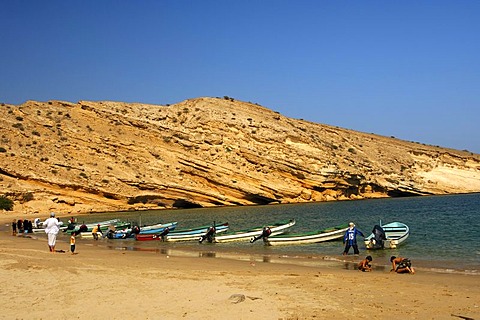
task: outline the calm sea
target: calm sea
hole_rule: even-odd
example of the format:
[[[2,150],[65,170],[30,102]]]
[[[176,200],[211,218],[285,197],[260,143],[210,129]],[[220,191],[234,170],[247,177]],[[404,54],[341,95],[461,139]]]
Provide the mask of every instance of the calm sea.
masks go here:
[[[394,250],[367,251],[359,238],[360,257],[342,256],[343,245],[341,241],[336,241],[316,244],[268,247],[260,241],[253,244],[247,243],[234,243],[200,244],[196,242],[181,243],[139,242],[132,240],[112,240],[104,239],[101,244],[113,249],[130,250],[154,250],[165,254],[178,251],[206,257],[225,256],[232,254],[254,257],[261,257],[261,261],[272,262],[277,260],[302,261],[310,264],[321,263],[325,265],[325,261],[346,262],[358,261],[363,255],[372,255],[376,266],[388,268],[390,255],[410,257],[417,268],[437,272],[455,272],[480,275],[480,194],[462,195],[435,196],[315,203],[280,205],[172,210],[159,210],[136,212],[121,212],[77,217],[86,223],[113,218],[119,218],[143,224],[178,221],[178,228],[186,228],[218,222],[229,222],[231,231],[270,224],[282,220],[294,218],[297,223],[289,232],[298,233],[319,230],[353,221],[366,236],[370,233],[374,225],[381,221],[385,223],[397,221],[407,224],[410,228],[411,234],[404,244]]]

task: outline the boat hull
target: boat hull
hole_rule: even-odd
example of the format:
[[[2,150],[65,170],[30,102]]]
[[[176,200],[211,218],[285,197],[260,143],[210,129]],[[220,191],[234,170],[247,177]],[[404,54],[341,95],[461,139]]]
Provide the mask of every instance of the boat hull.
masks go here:
[[[111,219],[113,220],[109,220],[95,223],[86,224],[84,225],[88,228],[85,232],[91,232],[95,226],[100,225],[100,230],[105,231],[110,228],[113,227],[117,229],[122,229],[131,227],[131,223],[129,222],[120,221],[119,219]],[[74,232],[78,232],[81,225],[77,224],[73,229],[68,229],[64,232],[70,234]]]
[[[264,243],[269,246],[292,245],[298,245],[316,243],[331,241],[337,240],[343,238],[344,235],[349,226],[343,225],[337,227],[331,228],[316,232],[312,232],[303,234],[291,234],[285,235],[271,236],[264,238]]]
[[[203,226],[205,227],[200,227],[196,229],[186,230],[178,230],[178,232],[173,232],[168,234],[164,237],[164,241],[170,242],[191,241],[196,241],[201,237],[208,232],[210,226]],[[216,234],[227,232],[229,228],[229,223],[224,224],[220,224],[216,225],[215,224]]]
[[[229,242],[234,241],[248,241],[250,242],[253,238],[257,238],[261,236],[264,230],[265,226],[263,227],[259,227],[244,231],[234,232],[236,233],[222,235],[218,236],[215,236],[212,242],[217,243]],[[296,221],[292,218],[291,220],[283,222],[278,223],[273,225],[267,226],[271,231],[271,235],[276,235],[281,234],[285,232],[290,228],[295,225]]]
[[[79,234],[80,238],[85,239],[94,239],[93,233],[91,232],[82,232]],[[102,238],[103,236],[104,235],[100,232],[97,232],[97,234],[98,238]]]
[[[161,233],[151,234],[140,234],[136,235],[136,240],[141,241],[155,241],[153,240],[162,241],[172,242],[179,241],[189,241],[198,240],[202,235],[206,233],[211,226],[202,226],[196,228],[186,229],[170,232],[166,235],[162,236]],[[227,222],[222,224],[216,224],[217,233],[227,231],[229,226]]]
[[[139,234],[145,235],[150,234],[157,234],[163,232],[167,227],[171,230],[175,229],[177,224],[177,222],[170,222],[172,223],[159,224],[149,227],[141,227],[140,230]]]

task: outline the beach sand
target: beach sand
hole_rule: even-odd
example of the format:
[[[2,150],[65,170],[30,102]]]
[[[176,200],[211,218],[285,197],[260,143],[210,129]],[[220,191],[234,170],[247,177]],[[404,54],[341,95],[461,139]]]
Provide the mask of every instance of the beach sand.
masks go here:
[[[414,275],[391,273],[382,268],[366,273],[341,267],[335,268],[330,265],[322,267],[220,258],[201,258],[197,255],[180,256],[144,251],[108,250],[92,241],[78,241],[75,256],[68,252],[69,246],[65,239],[57,243],[57,249],[66,253],[49,253],[45,234],[33,234],[37,239],[12,236],[10,232],[2,231],[0,235],[0,278],[3,284],[0,290],[0,319],[242,319],[384,319],[401,317],[405,319],[480,319],[480,276],[418,272]]]

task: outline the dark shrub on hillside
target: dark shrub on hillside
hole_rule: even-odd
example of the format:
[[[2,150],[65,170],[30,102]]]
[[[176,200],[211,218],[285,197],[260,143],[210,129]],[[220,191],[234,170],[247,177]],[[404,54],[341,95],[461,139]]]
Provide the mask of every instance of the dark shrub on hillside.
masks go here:
[[[4,210],[11,211],[13,210],[13,201],[3,196],[0,196],[0,210]]]

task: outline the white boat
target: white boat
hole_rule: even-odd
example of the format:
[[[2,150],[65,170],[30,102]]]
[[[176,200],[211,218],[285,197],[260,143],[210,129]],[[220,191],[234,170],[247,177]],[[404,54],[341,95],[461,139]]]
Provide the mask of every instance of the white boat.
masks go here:
[[[107,230],[109,226],[114,226],[117,228],[125,228],[130,226],[130,222],[124,222],[119,219],[113,219],[109,220],[92,223],[84,224],[69,224],[66,229],[65,231],[69,234],[73,232],[79,232],[81,226],[85,226],[84,229],[86,226],[86,231],[82,231],[80,232],[91,232],[95,226],[100,225],[101,230]]]
[[[211,226],[205,226],[192,229],[188,229],[180,230],[168,233],[165,237],[163,241],[175,242],[184,241],[188,241],[197,240],[208,232]],[[229,227],[228,223],[215,224],[215,234],[223,233],[228,231]]]
[[[81,232],[80,234],[79,232],[79,237],[83,239],[94,239],[93,233],[91,232]],[[97,232],[97,235],[100,240],[103,236],[104,235],[100,232]]]
[[[159,223],[157,224],[140,227],[139,235],[140,234],[155,234],[163,232],[165,228],[169,227],[172,231],[173,230],[175,229],[178,222],[171,222],[167,223]]]
[[[92,223],[86,224],[83,224],[87,227],[88,231],[91,231],[96,225],[100,224],[102,230],[106,229],[108,226],[113,225],[117,225],[124,226],[131,223],[125,222],[121,222],[120,219],[113,219],[109,220]],[[64,223],[61,227],[59,227],[60,231],[69,233],[70,235],[73,231],[78,232],[80,227],[82,224],[69,224],[65,225]],[[45,229],[43,225],[43,221],[42,221],[38,223],[38,228],[33,228],[33,233],[44,232],[45,232]]]
[[[266,245],[274,246],[279,245],[296,245],[303,244],[316,243],[335,240],[343,238],[345,233],[348,229],[348,225],[342,225],[334,227],[328,228],[324,230],[305,233],[299,234],[284,234],[273,236],[264,237],[263,240]]]
[[[375,225],[370,235],[364,239],[365,245],[367,249],[395,249],[399,245],[403,243],[408,237],[410,232],[409,228],[406,224],[399,222],[393,222],[386,224],[382,225],[380,221],[380,225]]]
[[[135,236],[136,240],[141,241],[148,241],[155,240],[167,242],[182,241],[188,241],[197,240],[204,234],[208,232],[212,225],[207,225],[194,228],[186,229],[181,229],[177,230],[171,229],[173,231],[167,230],[167,232],[161,232],[154,234],[150,233],[144,234],[138,234]],[[220,223],[215,225],[215,229],[217,233],[227,231],[229,227],[228,223]]]
[[[227,232],[221,235],[215,235],[212,242],[218,243],[219,242],[244,241],[249,241],[253,238],[261,236],[265,228],[269,228],[271,232],[271,235],[275,235],[284,233],[296,223],[294,219],[290,219],[292,220],[280,222],[272,225],[254,228],[246,230],[229,233]]]
[[[45,233],[45,229],[42,225],[43,225],[43,221],[42,224],[40,224],[40,227],[36,228],[32,228],[32,233]],[[67,230],[67,226],[63,225],[59,227],[59,230],[63,232],[65,232]]]

